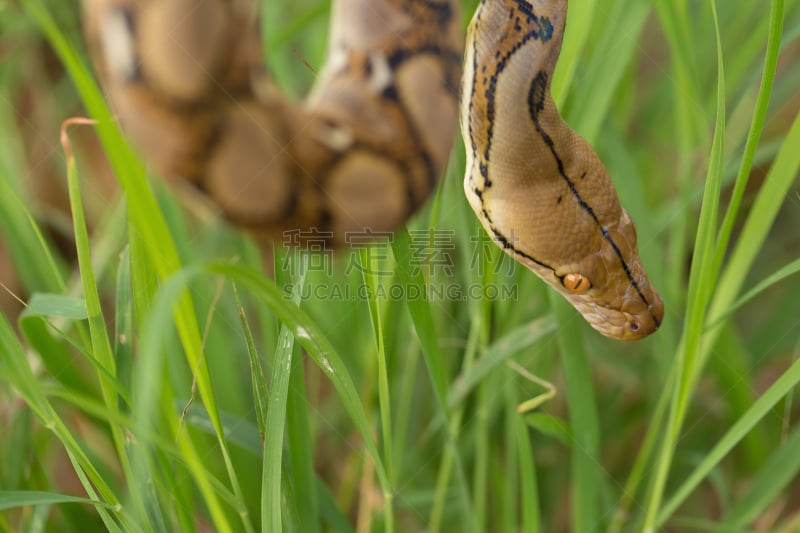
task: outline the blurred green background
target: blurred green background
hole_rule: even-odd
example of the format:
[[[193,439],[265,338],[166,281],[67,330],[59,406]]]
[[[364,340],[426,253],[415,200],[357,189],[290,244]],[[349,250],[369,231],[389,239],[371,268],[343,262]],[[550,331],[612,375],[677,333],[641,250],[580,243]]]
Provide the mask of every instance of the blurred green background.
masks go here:
[[[640,254],[667,307],[663,328],[646,340],[626,344],[602,338],[533,275],[489,245],[462,194],[464,156],[460,138],[436,195],[395,238],[368,248],[305,256],[282,245],[264,251],[245,235],[204,211],[188,210],[157,179],[147,180],[143,163],[121,138],[94,86],[79,31],[79,7],[74,0],[0,0],[0,478],[0,527],[4,531],[394,531],[800,531],[800,436],[794,387],[800,378],[800,204],[800,0],[718,1],[719,50],[711,1],[572,0],[565,44],[552,91],[569,123],[597,148],[638,231]],[[330,2],[264,0],[263,14],[268,66],[282,88],[300,98],[314,82],[300,56],[316,70],[324,63]],[[70,129],[78,161],[69,179],[58,131],[65,118],[90,114],[101,124]],[[462,2],[465,26],[476,2]]]

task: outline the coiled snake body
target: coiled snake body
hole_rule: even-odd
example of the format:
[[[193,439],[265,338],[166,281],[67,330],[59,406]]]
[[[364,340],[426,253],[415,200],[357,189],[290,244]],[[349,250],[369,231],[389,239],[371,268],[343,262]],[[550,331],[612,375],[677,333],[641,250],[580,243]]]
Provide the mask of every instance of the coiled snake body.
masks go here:
[[[457,0],[334,0],[328,58],[312,93],[301,105],[287,99],[275,87],[262,67],[260,42],[250,2],[229,0],[83,0],[87,41],[117,115],[155,169],[167,178],[181,178],[215,202],[229,219],[255,233],[274,238],[286,230],[314,228],[343,242],[348,232],[387,231],[402,223],[426,198],[446,166],[457,120],[463,44]],[[549,94],[551,76],[560,48],[566,14],[566,0],[482,0],[468,30],[460,112],[468,158],[465,192],[483,226],[502,248],[563,294],[600,333],[617,338],[640,338],[659,328],[662,303],[648,281],[638,257],[634,225],[621,206],[606,172],[593,150],[562,121]]]
[[[458,5],[450,0],[340,0],[334,4],[328,60],[311,95],[302,103],[292,102],[280,93],[265,74],[251,3],[226,0],[84,0],[87,37],[117,114],[146,157],[162,175],[186,179],[216,202],[230,220],[255,232],[276,238],[286,229],[315,229],[342,242],[346,233],[369,228],[375,232],[394,229],[424,202],[445,167],[453,141],[462,50]]]

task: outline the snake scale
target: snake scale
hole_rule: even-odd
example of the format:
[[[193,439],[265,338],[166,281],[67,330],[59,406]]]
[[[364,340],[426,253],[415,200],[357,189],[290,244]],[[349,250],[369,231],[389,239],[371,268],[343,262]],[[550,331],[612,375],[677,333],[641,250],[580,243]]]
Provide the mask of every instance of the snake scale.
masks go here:
[[[302,102],[291,101],[279,91],[264,68],[255,10],[251,0],[83,0],[86,40],[116,115],[154,169],[166,178],[188,183],[220,208],[227,218],[258,236],[274,239],[289,229],[316,229],[340,243],[349,232],[390,231],[403,222],[426,200],[446,167],[459,115],[468,157],[464,188],[470,204],[490,237],[504,250],[565,296],[601,334],[620,339],[642,338],[659,328],[664,304],[648,280],[638,256],[634,224],[620,204],[608,174],[592,148],[563,122],[548,91],[564,33],[567,0],[482,0],[475,11],[464,42],[457,0],[333,0],[328,58],[309,96]]]

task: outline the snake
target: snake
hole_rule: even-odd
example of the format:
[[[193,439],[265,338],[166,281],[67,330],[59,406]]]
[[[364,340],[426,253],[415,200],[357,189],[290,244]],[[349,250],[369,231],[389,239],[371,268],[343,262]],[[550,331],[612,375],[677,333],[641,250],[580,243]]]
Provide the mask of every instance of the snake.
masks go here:
[[[396,228],[424,203],[443,172],[455,138],[463,45],[459,5],[453,0],[338,0],[332,7],[327,60],[306,99],[297,102],[283,95],[264,67],[255,1],[217,0],[83,0],[86,41],[116,115],[147,161],[160,175],[186,183],[203,198],[209,198],[228,220],[262,238],[276,240],[297,229],[310,239],[346,242],[348,237],[367,231],[381,233]]]
[[[663,301],[648,279],[639,256],[634,222],[621,206],[609,174],[591,146],[567,125],[558,112],[549,90],[563,40],[567,10],[567,0],[484,0],[478,5],[468,28],[460,121],[467,152],[464,188],[468,201],[486,231],[501,248],[564,296],[598,332],[616,339],[638,339],[657,331],[663,318]]]
[[[220,211],[230,221],[267,242],[297,232],[341,244],[352,234],[378,234],[396,229],[422,206],[447,168],[459,123],[467,155],[464,189],[469,203],[486,232],[498,246],[562,294],[598,332],[616,339],[640,339],[659,329],[664,305],[647,277],[638,254],[635,225],[620,204],[614,186],[596,152],[560,117],[549,90],[564,35],[567,0],[480,0],[464,37],[458,0],[333,0],[327,57],[318,75],[309,69],[314,85],[306,98],[298,101],[283,94],[265,66],[257,11],[254,0],[83,0],[84,35],[95,67],[116,116],[152,169],[172,183],[187,187]]]

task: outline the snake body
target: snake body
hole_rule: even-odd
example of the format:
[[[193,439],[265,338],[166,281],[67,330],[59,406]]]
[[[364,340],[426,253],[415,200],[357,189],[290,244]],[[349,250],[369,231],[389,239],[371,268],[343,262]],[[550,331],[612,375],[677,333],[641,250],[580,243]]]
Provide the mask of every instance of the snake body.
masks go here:
[[[467,169],[464,184],[467,199],[489,235],[508,253],[565,296],[597,331],[613,338],[628,339],[644,337],[659,328],[664,306],[647,278],[638,255],[634,224],[619,202],[608,173],[590,145],[562,120],[550,95],[550,85],[563,38],[567,6],[566,0],[484,0],[477,8],[468,30],[461,110],[461,127],[467,149]]]
[[[288,230],[317,229],[317,235],[342,242],[350,232],[388,232],[403,222],[427,197],[446,166],[459,113],[458,92],[464,48],[457,0],[334,0],[328,58],[310,96],[300,104],[285,98],[266,74],[250,0],[83,0],[87,41],[114,108],[128,132],[161,176],[182,178],[215,203],[229,219],[255,233],[275,239]],[[560,117],[548,91],[560,48],[566,15],[566,0],[481,0],[467,34],[460,112],[468,159],[465,189],[469,202],[489,235],[507,252],[563,294],[599,332],[615,338],[640,338],[659,327],[664,307],[646,277],[637,253],[635,227],[619,203],[610,179],[597,155]]]
[[[216,203],[230,220],[256,233],[275,239],[288,230],[315,230],[316,237],[343,242],[350,232],[393,230],[424,202],[444,170],[455,135],[463,43],[458,5],[455,0],[339,0],[333,5],[328,58],[310,96],[301,104],[284,97],[265,73],[252,2],[227,0],[83,0],[87,40],[116,113],[130,135],[160,175],[183,178]]]

